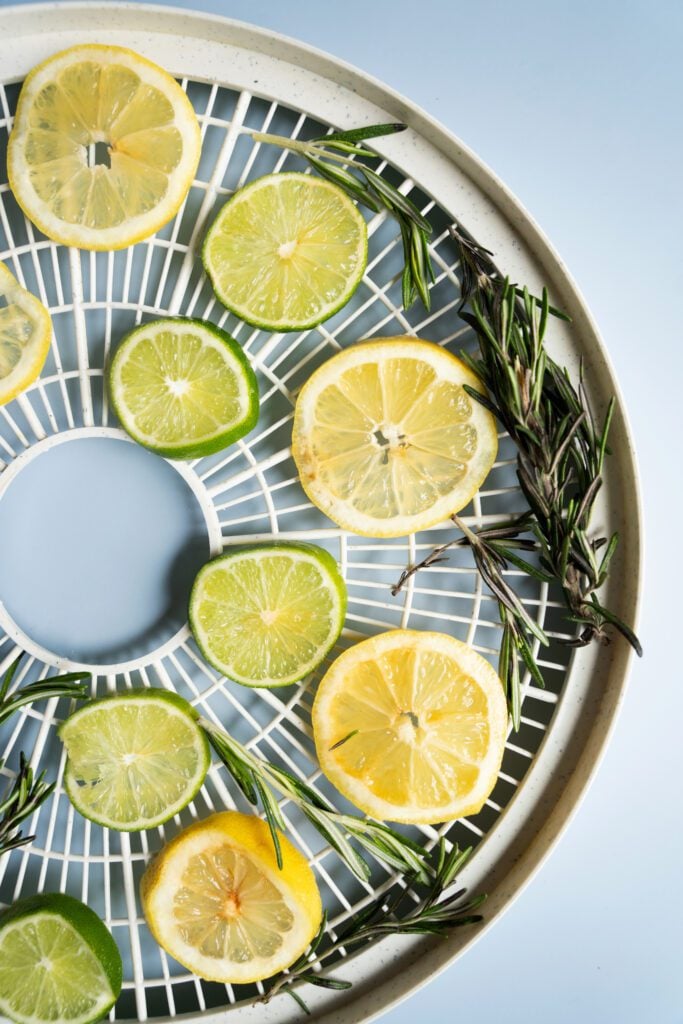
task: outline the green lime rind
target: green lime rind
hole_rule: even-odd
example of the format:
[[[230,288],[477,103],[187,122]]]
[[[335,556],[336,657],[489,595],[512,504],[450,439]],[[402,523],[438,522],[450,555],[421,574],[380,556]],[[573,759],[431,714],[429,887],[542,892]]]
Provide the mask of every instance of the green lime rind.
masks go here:
[[[154,453],[169,459],[190,459],[206,457],[222,450],[248,434],[258,423],[260,401],[257,378],[251,365],[241,346],[232,336],[211,322],[196,318],[165,317],[140,325],[124,336],[110,364],[108,376],[108,386],[111,403],[122,426],[132,439]],[[178,332],[183,329],[208,335],[226,348],[226,362],[241,381],[246,395],[246,407],[239,419],[210,434],[176,443],[159,443],[148,435],[143,435],[136,427],[134,417],[127,408],[124,397],[124,388],[120,379],[122,367],[139,339],[162,326]]]
[[[367,265],[368,253],[367,223],[353,202],[337,185],[300,172],[278,172],[263,176],[243,186],[224,204],[208,230],[203,243],[201,253],[202,262],[215,294],[224,307],[240,319],[254,327],[271,333],[301,331],[311,329],[332,317],[346,305],[360,284]],[[356,217],[361,234],[363,249],[357,272],[348,279],[347,286],[336,301],[322,308],[320,314],[314,317],[297,320],[271,319],[255,315],[242,305],[236,303],[223,285],[214,264],[211,249],[225,222],[229,218],[236,204],[243,202],[245,196],[271,178],[284,179],[303,179],[308,184],[324,186],[338,194],[338,198]]]
[[[92,701],[72,714],[59,728],[58,733],[65,745],[68,754],[64,774],[64,788],[72,804],[81,815],[99,825],[123,832],[135,832],[155,827],[166,822],[193,800],[203,785],[211,760],[210,748],[205,732],[198,723],[199,715],[189,702],[176,693],[158,688],[141,690],[118,694]],[[74,749],[84,731],[86,735],[92,734],[92,717],[103,709],[111,708],[113,712],[143,702],[162,703],[168,705],[181,715],[186,728],[191,723],[198,758],[196,768],[181,795],[166,806],[163,811],[155,815],[141,816],[130,820],[99,813],[91,807],[85,796],[90,794],[90,786],[79,779],[83,772],[79,770],[81,764],[75,764]],[[169,767],[173,768],[169,752]],[[78,756],[82,760],[82,748]]]
[[[199,571],[191,592],[189,606],[189,621],[192,632],[200,652],[206,661],[225,676],[242,685],[255,688],[275,688],[295,684],[310,675],[321,663],[333,648],[341,633],[345,619],[348,599],[346,585],[335,560],[329,552],[316,545],[304,542],[267,542],[236,548],[210,561]],[[321,580],[333,597],[332,617],[329,632],[324,643],[318,646],[314,655],[285,677],[277,679],[270,678],[263,672],[257,677],[249,677],[235,670],[235,665],[218,657],[211,648],[209,640],[200,620],[200,607],[202,603],[202,589],[207,578],[218,568],[252,556],[257,558],[268,553],[294,556],[298,553],[314,563],[319,571]]]
[[[36,1002],[46,994],[39,975],[45,970],[41,963],[45,953],[39,946],[41,929],[47,928],[53,941],[56,923],[62,934],[65,945],[78,946],[81,952],[77,963],[67,957],[66,962],[74,976],[63,978],[59,1021],[63,1024],[92,1024],[107,1014],[120,994],[123,974],[121,955],[111,934],[95,912],[79,900],[61,893],[46,893],[18,901],[0,914],[0,1012],[19,1024],[57,1024],[54,1014],[40,1016]],[[35,1000],[32,1014],[21,1011],[21,981],[25,976],[30,987],[28,997]],[[70,997],[78,1002],[70,1016],[64,1005]],[[54,988],[59,989],[59,974],[54,969],[51,973]],[[53,961],[58,958],[59,944],[49,951]],[[83,999],[92,996],[92,1007],[83,1007]],[[38,942],[34,959],[30,952],[33,942]],[[18,935],[18,946],[13,949],[12,935]]]

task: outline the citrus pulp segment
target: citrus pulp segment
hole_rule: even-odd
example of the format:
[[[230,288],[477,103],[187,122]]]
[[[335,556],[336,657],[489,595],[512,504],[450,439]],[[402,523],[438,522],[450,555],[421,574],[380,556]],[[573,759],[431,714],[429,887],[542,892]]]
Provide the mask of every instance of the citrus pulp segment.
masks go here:
[[[283,864],[279,870],[269,828],[260,818],[235,812],[221,812],[190,826],[164,847],[147,868],[141,884],[142,907],[150,929],[159,944],[179,962],[204,979],[227,983],[244,983],[262,980],[286,968],[304,952],[321,925],[322,905],[315,878],[305,858],[284,835],[279,835]]]
[[[32,294],[22,287],[4,264],[0,263],[0,406],[8,403],[38,378],[42,370],[49,352],[51,339],[51,321],[47,309]]]
[[[226,307],[246,322],[269,331],[288,331],[308,329],[329,318],[347,302],[360,283],[367,261],[367,229],[365,221],[355,205],[338,186],[316,177],[299,173],[277,173],[260,178],[241,189],[225,204],[209,230],[203,248],[203,262],[217,296]]]
[[[467,505],[491,469],[497,452],[496,422],[490,412],[465,392],[463,384],[483,392],[482,383],[460,360],[436,344],[414,338],[389,338],[358,344],[335,355],[316,371],[302,388],[296,404],[292,451],[304,490],[315,505],[341,527],[365,536],[388,537],[402,536],[435,525]]]
[[[229,678],[248,686],[274,687],[297,682],[315,669],[334,645],[343,627],[347,601],[345,584],[335,561],[327,551],[314,545],[301,543],[271,543],[230,552],[210,562],[200,570],[193,588],[190,603],[190,624],[197,643],[206,660]]]
[[[210,763],[209,745],[193,708],[180,696],[169,691],[150,688],[93,701],[70,716],[60,727],[59,734],[66,747],[68,757],[64,775],[64,785],[70,800],[81,814],[103,826],[123,831],[136,831],[162,824],[188,804],[201,787]]]
[[[212,323],[196,319],[164,318],[137,327],[124,338],[114,356],[109,373],[109,385],[112,403],[124,429],[141,445],[167,458],[199,458],[215,453],[247,434],[257,424],[259,409],[258,384],[253,370],[241,347],[232,337]]]
[[[151,235],[175,215],[193,181],[199,159],[202,138],[194,111],[184,91],[167,72],[133,51],[115,46],[84,44],[57,53],[30,71],[23,85],[8,146],[8,179],[16,199],[28,218],[48,237],[65,245],[98,250],[121,249]]]
[[[323,772],[339,791],[364,812],[380,819],[419,824],[452,820],[479,811],[493,789],[502,759],[507,729],[507,708],[502,683],[489,663],[468,646],[445,634],[396,629],[370,638],[345,651],[331,666],[320,684],[313,707],[312,717],[317,754]]]
[[[15,903],[0,915],[0,1012],[19,1024],[89,1024],[102,1018],[114,1004],[121,990],[122,980],[121,956],[109,931],[91,909],[71,896],[55,893],[45,893]]]

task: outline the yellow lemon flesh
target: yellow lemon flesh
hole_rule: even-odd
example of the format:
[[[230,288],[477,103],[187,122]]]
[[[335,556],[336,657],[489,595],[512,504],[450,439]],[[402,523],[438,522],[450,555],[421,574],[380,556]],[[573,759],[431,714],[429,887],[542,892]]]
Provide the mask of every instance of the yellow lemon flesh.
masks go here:
[[[147,869],[141,883],[142,906],[150,929],[158,943],[179,962],[204,979],[227,983],[245,983],[263,980],[287,967],[304,952],[321,925],[322,905],[315,878],[305,858],[284,835],[279,836],[283,860],[282,870],[278,868],[269,828],[260,818],[235,812],[221,812],[188,827],[163,848]]]
[[[201,142],[199,126],[191,104],[183,90],[168,73],[131,50],[87,43],[58,53],[33,69],[24,82],[8,147],[8,173],[10,186],[25,214],[49,237],[65,245],[101,250],[124,248],[154,233],[175,215],[193,180],[199,160]]]
[[[494,787],[502,759],[507,729],[507,709],[502,683],[489,663],[464,643],[444,634],[397,629],[363,641],[339,656],[322,681],[315,700],[312,717],[317,754],[323,772],[339,791],[363,811],[379,819],[419,824],[447,821],[479,812]]]
[[[463,389],[465,384],[483,393],[483,384],[460,360],[436,344],[412,338],[392,338],[358,344],[336,355],[316,371],[302,389],[297,402],[293,432],[293,454],[303,487],[311,501],[335,522],[349,531],[366,536],[387,537],[402,536],[438,524],[467,505],[490,471],[498,451],[495,418]]]
[[[0,405],[8,403],[38,378],[42,370],[49,351],[51,339],[51,321],[48,311],[37,299],[20,285],[4,264],[0,263]]]

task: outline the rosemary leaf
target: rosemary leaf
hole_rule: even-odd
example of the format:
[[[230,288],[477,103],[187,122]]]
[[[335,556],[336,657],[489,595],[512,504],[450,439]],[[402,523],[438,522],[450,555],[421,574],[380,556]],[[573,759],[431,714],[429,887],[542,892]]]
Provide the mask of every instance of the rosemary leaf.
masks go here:
[[[22,822],[34,812],[53,792],[55,783],[48,784],[44,781],[45,771],[36,778],[24,754],[21,752],[19,771],[14,782],[0,802],[0,856],[5,853],[20,846],[30,843],[35,837],[31,835],[23,835],[19,828]],[[4,765],[0,760],[0,768]]]
[[[338,749],[358,734],[360,730],[358,729],[354,729],[341,739],[332,745],[329,749],[331,751]]]
[[[277,801],[274,800],[271,793],[264,786],[260,779],[254,778],[254,784],[262,803],[275,851],[277,866],[281,870],[283,866],[282,850],[278,833],[278,828],[284,829],[284,822]]]
[[[335,132],[318,138],[314,141],[328,144],[331,140],[353,143],[353,144],[364,141],[368,139],[400,133],[407,129],[407,125],[402,123],[389,123],[385,124],[372,125],[344,131]]]
[[[304,982],[328,989],[339,990],[345,990],[352,987],[352,982],[329,978],[310,972],[305,974],[300,975],[298,980]]]
[[[310,1009],[304,1000],[297,991],[292,987],[288,986],[282,990],[296,1002],[306,1015],[310,1016],[311,1013]]]

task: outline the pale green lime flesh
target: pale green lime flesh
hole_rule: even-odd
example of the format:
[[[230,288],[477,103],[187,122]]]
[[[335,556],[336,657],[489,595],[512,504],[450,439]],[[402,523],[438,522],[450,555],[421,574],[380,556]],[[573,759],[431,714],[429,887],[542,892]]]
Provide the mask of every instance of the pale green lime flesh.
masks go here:
[[[315,177],[297,173],[276,173],[259,179],[237,192],[222,209],[208,232],[203,251],[204,265],[218,297],[225,306],[247,322],[270,331],[300,330],[312,327],[329,318],[347,302],[359,284],[367,262],[367,226],[357,207],[338,186]]]
[[[209,563],[200,571],[193,589],[190,605],[190,623],[200,649],[209,662],[230,678],[245,685],[271,687],[296,682],[315,669],[335,643],[342,629],[346,607],[346,593],[343,579],[329,553],[312,545],[283,544],[259,546],[223,556]]]
[[[211,323],[194,319],[166,318],[138,327],[123,340],[112,362],[109,380],[112,402],[124,429],[140,444],[168,458],[198,458],[218,451],[242,437],[252,429],[258,418],[258,388],[254,373],[238,342]]]
[[[136,831],[163,823],[189,803],[203,783],[210,761],[208,742],[189,705],[179,697],[157,691],[144,691],[137,695],[124,695],[92,703],[74,714],[61,726],[60,735],[69,753],[63,782],[70,800],[81,814],[102,825],[124,831]]]
[[[87,942],[61,915],[44,910],[8,923],[0,932],[0,1011],[13,1020],[25,1024],[42,1022],[80,1024],[100,1019],[115,1001],[116,995],[100,962]]]

